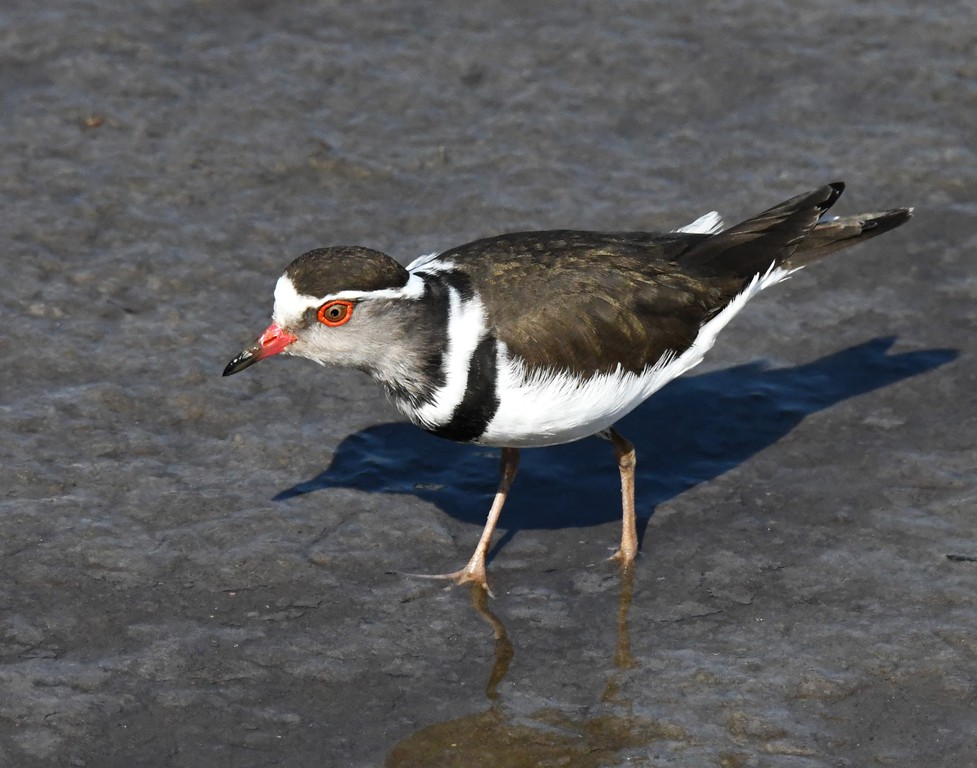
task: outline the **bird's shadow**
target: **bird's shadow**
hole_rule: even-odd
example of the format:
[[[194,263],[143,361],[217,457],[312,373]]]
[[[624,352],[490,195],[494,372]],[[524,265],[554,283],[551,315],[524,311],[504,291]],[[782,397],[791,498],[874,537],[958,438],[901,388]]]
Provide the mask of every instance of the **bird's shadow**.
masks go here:
[[[800,366],[773,369],[766,362],[755,362],[674,381],[616,426],[636,445],[638,456],[638,514],[645,522],[657,506],[697,484],[719,476],[786,435],[807,416],[842,401],[942,366],[959,356],[955,349],[935,349],[888,355],[895,338],[874,339]],[[343,487],[378,493],[411,494],[431,502],[456,519],[482,525],[498,481],[498,450],[449,442],[427,435],[408,423],[390,423],[371,427],[342,440],[330,465],[316,476],[277,493],[276,502],[329,488]],[[610,444],[591,438],[571,444],[522,452],[520,474],[499,524],[511,536],[514,531],[596,525],[620,518],[619,481]]]

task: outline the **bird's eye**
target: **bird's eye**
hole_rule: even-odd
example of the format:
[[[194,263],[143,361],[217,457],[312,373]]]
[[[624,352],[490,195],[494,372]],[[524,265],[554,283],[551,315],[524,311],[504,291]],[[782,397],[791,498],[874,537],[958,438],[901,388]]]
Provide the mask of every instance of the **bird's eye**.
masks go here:
[[[338,327],[348,322],[351,317],[353,308],[353,302],[342,300],[335,300],[326,303],[319,308],[317,314],[318,320],[325,325],[331,327]]]

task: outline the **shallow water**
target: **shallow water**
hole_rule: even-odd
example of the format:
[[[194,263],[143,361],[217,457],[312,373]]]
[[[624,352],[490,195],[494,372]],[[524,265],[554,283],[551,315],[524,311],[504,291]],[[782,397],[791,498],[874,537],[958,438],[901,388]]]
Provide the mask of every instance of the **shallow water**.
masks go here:
[[[4,243],[0,351],[0,766],[716,765],[753,766],[971,765],[977,749],[977,544],[974,539],[974,362],[977,163],[974,150],[976,10],[963,3],[932,10],[907,2],[784,4],[577,3],[305,4],[175,0],[149,8],[68,0],[46,8],[16,0],[0,8],[0,239]],[[617,474],[608,445],[596,440],[526,453],[489,564],[496,599],[474,606],[468,593],[400,575],[459,567],[474,546],[496,482],[498,452],[444,443],[406,425],[362,374],[272,359],[233,379],[220,379],[222,366],[266,325],[275,278],[293,256],[315,245],[359,242],[407,260],[481,236],[530,228],[673,229],[715,207],[731,222],[837,177],[849,182],[838,213],[914,204],[918,214],[904,229],[822,263],[759,297],[725,332],[701,369],[673,384],[620,425],[638,449],[642,554],[629,582],[603,560],[619,538]]]

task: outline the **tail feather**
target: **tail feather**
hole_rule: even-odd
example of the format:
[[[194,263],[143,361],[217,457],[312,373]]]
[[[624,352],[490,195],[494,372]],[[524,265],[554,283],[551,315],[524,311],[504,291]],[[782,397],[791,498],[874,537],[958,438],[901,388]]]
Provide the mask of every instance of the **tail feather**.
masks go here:
[[[771,265],[783,263],[816,226],[822,215],[838,198],[844,190],[844,183],[836,182],[790,199],[739,224],[706,239],[689,250],[681,259],[684,266],[703,273],[733,274],[746,279],[766,271]]]
[[[905,223],[912,215],[912,208],[901,208],[880,212],[830,218],[823,216],[844,191],[844,183],[836,182],[790,199],[737,225],[704,239],[680,257],[683,265],[701,274],[735,276],[747,280],[764,273],[775,265],[790,269],[802,267],[840,249],[874,237]]]
[[[900,208],[884,211],[820,220],[807,237],[800,242],[793,254],[784,264],[787,268],[798,268],[818,260],[838,250],[875,237],[901,225],[910,219],[913,213],[913,208]]]

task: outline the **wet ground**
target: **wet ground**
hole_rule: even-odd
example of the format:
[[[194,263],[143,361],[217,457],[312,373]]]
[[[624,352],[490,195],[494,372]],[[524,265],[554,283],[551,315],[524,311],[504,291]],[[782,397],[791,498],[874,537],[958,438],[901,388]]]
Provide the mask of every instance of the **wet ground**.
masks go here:
[[[160,3],[6,0],[0,10],[0,244],[0,766],[768,766],[977,766],[977,495],[975,434],[977,186],[977,13],[971,3],[858,2],[782,3],[293,3],[172,0]],[[221,380],[223,364],[267,324],[274,281],[290,258],[315,245],[355,243],[386,250],[402,260],[504,230],[559,227],[672,229],[715,207],[732,221],[838,177],[849,182],[838,213],[914,204],[918,215],[903,229],[822,263],[758,298],[726,331],[707,362],[619,425],[638,447],[642,554],[630,580],[604,560],[619,536],[617,475],[608,445],[597,440],[526,454],[489,566],[496,598],[480,605],[466,592],[398,575],[458,568],[474,546],[496,482],[498,452],[443,443],[406,425],[362,374],[280,359]]]

